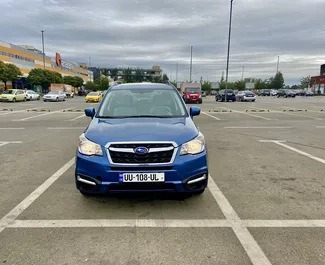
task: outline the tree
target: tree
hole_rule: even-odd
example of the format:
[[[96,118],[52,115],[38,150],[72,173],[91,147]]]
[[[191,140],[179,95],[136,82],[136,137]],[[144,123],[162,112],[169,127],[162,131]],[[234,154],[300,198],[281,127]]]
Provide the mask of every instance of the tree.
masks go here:
[[[169,81],[169,79],[167,75],[167,74],[164,73],[162,79],[163,82]]]
[[[6,89],[7,82],[10,81],[14,81],[19,80],[22,75],[22,74],[19,68],[13,64],[6,64],[2,62],[1,61],[0,70],[0,75],[1,81],[3,81]]]
[[[154,76],[153,79],[154,84],[155,83],[159,83],[161,80],[159,76]]]
[[[204,81],[202,84],[202,90],[205,91],[209,92],[211,90],[212,86],[211,87],[211,82],[207,81]]]
[[[83,77],[82,79],[80,76],[75,76],[74,79],[74,87],[81,87],[84,83]]]
[[[305,77],[303,77],[300,81],[300,88],[303,89],[308,88],[312,86],[312,82],[310,74],[309,76]]]
[[[137,68],[134,76],[134,81],[137,82],[143,82],[144,80],[144,75],[143,70],[138,68],[138,70]]]
[[[115,82],[117,79],[118,74],[118,70],[116,67],[115,69],[111,69],[110,71],[110,75],[112,79],[114,79]]]
[[[55,82],[53,83],[62,84],[63,82],[63,78],[61,74],[57,72],[54,72],[54,80]]]
[[[104,77],[100,78],[100,90],[107,90],[109,87],[109,82],[108,78],[105,77],[103,78]]]
[[[32,85],[35,86],[37,86],[38,85],[43,87],[44,88],[47,83],[48,85],[47,78],[44,73],[44,70],[39,68],[35,68],[30,71],[28,76],[27,78],[27,82]]]
[[[96,87],[95,83],[94,83],[90,81],[88,81],[85,85],[85,89],[88,90],[92,91],[97,90]]]
[[[127,68],[124,72],[124,79],[126,83],[131,83],[133,81],[132,70],[129,68]]]
[[[245,81],[243,80],[239,80],[234,83],[234,87],[239,90],[245,90]]]
[[[266,89],[267,85],[266,82],[260,79],[259,79],[255,82],[254,87],[255,89],[259,90]]]
[[[69,85],[73,86],[75,85],[75,81],[74,77],[70,76],[64,76],[63,79],[63,83]]]
[[[280,89],[284,87],[284,81],[283,74],[280,72],[278,72],[272,79],[270,83],[272,89]]]

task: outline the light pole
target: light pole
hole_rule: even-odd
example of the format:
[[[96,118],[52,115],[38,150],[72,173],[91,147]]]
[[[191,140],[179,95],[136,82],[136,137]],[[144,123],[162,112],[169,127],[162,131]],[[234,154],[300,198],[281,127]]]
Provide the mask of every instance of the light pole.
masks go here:
[[[192,56],[193,46],[191,46],[191,52],[190,67],[190,84],[192,80]]]
[[[227,102],[227,97],[228,81],[229,64],[230,45],[231,34],[232,18],[232,12],[233,0],[230,0],[230,12],[229,29],[228,41],[227,58],[226,75],[226,79],[225,96],[225,102]]]
[[[44,30],[41,30],[42,36],[42,43],[43,57],[43,67],[45,70],[45,59],[44,44]]]

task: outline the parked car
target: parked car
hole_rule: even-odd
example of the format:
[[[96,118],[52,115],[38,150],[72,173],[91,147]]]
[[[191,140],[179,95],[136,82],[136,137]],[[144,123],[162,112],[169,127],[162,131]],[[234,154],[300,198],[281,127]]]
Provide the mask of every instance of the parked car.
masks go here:
[[[306,97],[310,96],[314,96],[314,93],[310,91],[306,91],[305,97],[306,95]]]
[[[283,97],[285,98],[290,97],[294,98],[296,96],[295,92],[291,91],[293,90],[285,89],[279,89],[277,95],[278,99],[279,97]]]
[[[0,101],[14,102],[19,101],[26,101],[26,95],[24,90],[20,89],[11,89],[9,90],[3,91],[3,92],[0,97]]]
[[[260,96],[271,96],[271,90],[269,89],[262,89],[260,92]]]
[[[91,102],[100,102],[103,97],[103,96],[102,92],[90,92],[90,94],[89,92],[85,98],[86,103]]]
[[[204,192],[208,183],[207,149],[203,135],[193,121],[193,117],[200,114],[200,108],[192,106],[188,112],[186,105],[178,91],[173,86],[166,84],[150,84],[122,84],[110,88],[100,105],[97,111],[93,108],[86,108],[85,115],[93,119],[80,137],[76,156],[75,173],[76,188],[84,195],[95,194],[101,194],[109,192],[175,192],[191,194],[199,194]]]
[[[31,101],[32,100],[40,100],[40,95],[34,91],[32,90],[28,90],[24,93],[26,93],[26,99]]]
[[[236,95],[236,101],[250,101],[255,102],[256,98],[256,96],[253,92],[249,91],[239,91]]]
[[[211,90],[210,93],[210,95],[217,95],[218,92],[215,90]]]
[[[202,97],[206,97],[207,95],[206,91],[202,91],[201,95]]]
[[[216,101],[225,101],[225,94],[226,90],[219,90],[215,97]],[[227,101],[231,101],[235,102],[236,100],[236,96],[234,92],[233,91],[233,90],[228,89],[227,92]]]
[[[272,89],[270,92],[271,94],[271,96],[276,96],[277,94],[277,90]]]
[[[65,101],[66,99],[66,94],[62,91],[50,91],[50,92],[43,96],[43,100],[44,102],[49,101],[57,101],[55,102],[61,101]]]

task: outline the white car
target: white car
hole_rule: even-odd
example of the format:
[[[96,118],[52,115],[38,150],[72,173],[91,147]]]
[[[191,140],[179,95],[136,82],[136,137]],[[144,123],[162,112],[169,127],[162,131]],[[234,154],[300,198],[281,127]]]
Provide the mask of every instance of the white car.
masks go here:
[[[40,99],[40,95],[32,90],[28,90],[24,93],[26,94],[26,99],[29,100],[38,100]]]
[[[49,101],[57,101],[55,102],[61,101],[65,101],[66,97],[66,94],[64,92],[60,91],[50,91],[50,92],[45,95],[44,94],[43,100],[44,102]]]
[[[249,91],[239,91],[236,95],[236,101],[250,101],[254,102],[256,100],[256,96],[253,92]]]

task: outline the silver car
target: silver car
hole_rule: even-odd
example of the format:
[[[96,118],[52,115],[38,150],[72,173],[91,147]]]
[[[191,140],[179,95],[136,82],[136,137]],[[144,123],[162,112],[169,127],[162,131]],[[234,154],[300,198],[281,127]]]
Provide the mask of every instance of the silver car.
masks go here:
[[[24,93],[26,93],[26,99],[29,100],[38,100],[40,99],[40,95],[32,90],[28,90]]]
[[[61,101],[65,101],[66,97],[66,94],[62,91],[50,91],[50,92],[45,95],[44,94],[43,100],[44,102],[49,101],[57,101],[55,102]]]

